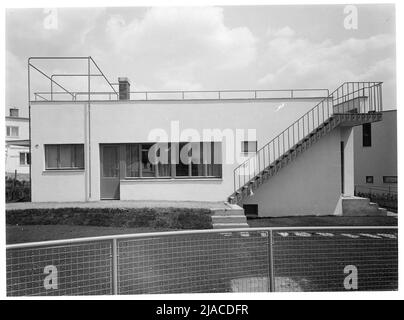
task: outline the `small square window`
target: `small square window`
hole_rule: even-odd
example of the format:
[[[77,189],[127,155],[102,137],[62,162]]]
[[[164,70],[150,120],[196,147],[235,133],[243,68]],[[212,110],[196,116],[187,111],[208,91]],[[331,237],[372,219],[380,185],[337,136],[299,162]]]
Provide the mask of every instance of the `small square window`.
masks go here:
[[[397,176],[383,176],[383,183],[388,183],[397,184]]]
[[[11,117],[19,117],[19,109],[14,108],[10,108],[9,111],[10,118]]]
[[[257,141],[242,141],[241,147],[241,151],[243,154],[256,153],[257,151]]]
[[[369,184],[373,184],[374,182],[374,177],[372,176],[366,176],[366,183]]]

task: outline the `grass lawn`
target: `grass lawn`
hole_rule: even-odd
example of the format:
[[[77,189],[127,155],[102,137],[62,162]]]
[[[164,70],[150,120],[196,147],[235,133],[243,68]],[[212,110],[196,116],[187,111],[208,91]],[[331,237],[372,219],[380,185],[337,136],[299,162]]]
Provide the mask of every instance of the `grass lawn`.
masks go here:
[[[306,226],[310,227],[321,226],[397,226],[398,219],[394,217],[349,217],[327,216],[306,216],[304,217],[282,217],[260,218],[249,218],[248,223],[250,227],[293,227]]]
[[[115,227],[93,226],[65,225],[7,225],[7,229],[6,238],[7,244],[42,241],[101,236],[119,234],[142,233],[164,231],[174,231],[174,229],[157,227]],[[308,216],[304,217],[280,217],[247,219],[250,227],[287,227],[308,226],[312,227],[317,226],[397,226],[397,218],[391,217],[346,217],[324,216],[320,217],[316,216]]]
[[[6,243],[11,244],[29,242],[45,241],[52,240],[77,238],[86,237],[90,237],[111,235],[120,234],[143,233],[169,230],[173,231],[173,229],[156,228],[148,227],[129,228],[121,227],[110,227],[88,226],[66,225],[27,225],[19,226],[7,225],[6,230]]]

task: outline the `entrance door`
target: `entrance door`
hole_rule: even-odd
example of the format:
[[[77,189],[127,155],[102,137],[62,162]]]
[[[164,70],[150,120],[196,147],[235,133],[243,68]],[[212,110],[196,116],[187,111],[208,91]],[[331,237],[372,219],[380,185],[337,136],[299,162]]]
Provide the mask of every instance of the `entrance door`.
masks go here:
[[[119,145],[100,145],[101,172],[100,176],[101,194],[101,199],[120,199],[120,180],[119,157]]]

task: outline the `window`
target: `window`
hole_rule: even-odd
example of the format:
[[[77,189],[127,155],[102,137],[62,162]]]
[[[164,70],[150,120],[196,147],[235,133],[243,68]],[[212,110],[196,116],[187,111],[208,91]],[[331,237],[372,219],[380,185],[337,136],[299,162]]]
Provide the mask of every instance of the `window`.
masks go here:
[[[30,153],[26,152],[20,152],[20,165],[22,166],[29,165],[30,163]]]
[[[7,126],[6,128],[7,132],[6,133],[7,137],[18,137],[19,135],[19,127],[17,126]]]
[[[362,125],[363,141],[363,147],[371,147],[372,140],[371,137],[371,123],[366,123]]]
[[[179,149],[177,153],[176,164],[176,177],[222,177],[221,143],[217,142],[192,142],[190,143],[181,143],[176,145]]]
[[[126,176],[129,177],[140,177],[140,164],[139,157],[141,146],[140,144],[135,144],[131,145],[127,145],[126,148]]]
[[[170,148],[168,144],[159,144],[146,143],[142,144],[130,144],[126,145],[126,177],[167,177],[171,176],[171,165],[168,159],[170,155]]]
[[[383,176],[383,183],[392,183],[397,184],[397,176]]]
[[[242,153],[246,155],[247,154],[252,153],[256,153],[257,151],[257,141],[242,141],[241,150]]]
[[[150,144],[142,144],[141,147],[140,151],[141,157],[141,168],[142,176],[145,177],[155,177],[157,174],[156,165],[151,162],[149,158],[149,152],[151,148],[154,145]]]
[[[209,142],[184,143],[146,143],[130,144],[126,145],[126,177],[133,177],[148,178],[159,177],[183,178],[190,177],[221,177],[222,173],[221,154],[221,143]]]
[[[369,184],[373,184],[374,182],[374,177],[372,176],[366,176],[366,183]]]
[[[9,111],[10,118],[11,117],[19,117],[19,109],[14,108],[10,108]]]
[[[62,144],[60,145],[45,145],[45,167],[47,170],[60,169],[84,169],[84,144]]]

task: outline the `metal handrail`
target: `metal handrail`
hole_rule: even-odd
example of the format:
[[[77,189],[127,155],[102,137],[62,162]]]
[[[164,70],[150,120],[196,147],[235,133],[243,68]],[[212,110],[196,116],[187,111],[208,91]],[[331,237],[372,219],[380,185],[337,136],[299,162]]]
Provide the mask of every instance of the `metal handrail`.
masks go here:
[[[336,114],[352,113],[353,112],[359,113],[378,112],[382,111],[382,103],[381,88],[382,82],[345,82],[294,122],[262,147],[253,155],[236,167],[233,172],[234,178],[234,193],[239,190],[264,170],[277,162],[289,151],[304,140],[306,137]],[[356,98],[368,98],[362,105],[355,102]],[[252,167],[248,166],[248,174],[246,174],[246,166],[254,162],[254,171],[250,172]],[[258,160],[258,171],[256,167],[255,160]],[[241,182],[241,176],[243,176],[243,180]],[[243,174],[240,173],[243,168]]]
[[[311,230],[315,231],[328,230],[375,230],[380,229],[393,230],[397,229],[397,226],[324,226],[306,227],[299,226],[295,227],[263,227],[241,228],[212,229],[190,230],[180,230],[172,231],[152,232],[144,233],[124,234],[112,235],[67,239],[32,242],[12,244],[6,245],[6,249],[11,249],[26,248],[42,246],[52,246],[68,244],[102,241],[116,240],[138,238],[152,237],[171,236],[185,235],[202,234],[217,233],[240,232],[271,231],[306,231]]]

